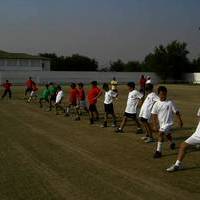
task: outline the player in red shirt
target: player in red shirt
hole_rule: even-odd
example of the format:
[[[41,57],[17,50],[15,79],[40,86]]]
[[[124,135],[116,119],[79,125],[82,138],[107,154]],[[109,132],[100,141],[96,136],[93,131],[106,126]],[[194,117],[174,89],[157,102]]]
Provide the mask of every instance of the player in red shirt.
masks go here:
[[[141,75],[140,81],[139,82],[140,88],[140,92],[144,94],[145,92],[146,78],[145,79],[144,75]]]
[[[12,85],[7,79],[6,82],[2,85],[4,88],[4,92],[2,96],[2,99],[8,94],[10,100],[12,98],[12,94],[11,89]]]
[[[76,118],[74,119],[78,121],[79,119],[80,121],[79,110],[80,100],[79,96],[79,92],[77,88],[76,89],[76,85],[77,84],[73,83],[71,84],[71,88],[69,92],[69,104],[67,108],[66,115],[69,115],[69,110],[72,108],[75,112]]]
[[[83,83],[78,83],[79,98],[80,100],[80,109],[82,109],[83,109],[88,113],[89,113],[88,106],[87,108],[86,96]],[[80,111],[79,109],[79,114],[80,112]]]
[[[30,96],[27,101],[29,104],[34,97],[36,99],[37,98],[37,94],[38,88],[35,82],[33,80],[32,85],[32,90],[30,94]]]
[[[101,89],[97,87],[97,81],[92,81],[91,83],[92,87],[90,91],[88,93],[89,110],[90,116],[90,124],[94,124],[94,118],[95,120],[94,115],[96,118],[97,121],[99,118],[99,114],[96,106],[97,102],[97,100],[102,94],[102,93]]]
[[[28,77],[30,78],[26,81],[25,85],[26,83],[25,97],[27,96],[27,93],[31,93],[32,91],[33,84],[32,77]]]

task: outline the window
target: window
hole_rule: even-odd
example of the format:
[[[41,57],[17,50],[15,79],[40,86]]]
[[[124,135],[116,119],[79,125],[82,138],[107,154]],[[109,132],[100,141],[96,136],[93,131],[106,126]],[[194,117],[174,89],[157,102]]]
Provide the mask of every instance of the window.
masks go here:
[[[0,60],[0,66],[5,66],[5,60],[1,59]]]
[[[8,59],[7,62],[7,66],[17,66],[17,60],[15,59]]]
[[[20,67],[21,66],[28,67],[29,65],[29,61],[24,59],[20,59],[19,62]]]
[[[31,67],[41,67],[41,65],[40,60],[31,60]]]

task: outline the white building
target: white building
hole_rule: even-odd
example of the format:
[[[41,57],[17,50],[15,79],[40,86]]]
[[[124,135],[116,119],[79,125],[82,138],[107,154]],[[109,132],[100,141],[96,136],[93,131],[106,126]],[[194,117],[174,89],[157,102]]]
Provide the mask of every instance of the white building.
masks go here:
[[[24,53],[9,53],[4,51],[0,51],[0,71],[50,71],[50,60],[46,58],[38,56],[29,55]]]

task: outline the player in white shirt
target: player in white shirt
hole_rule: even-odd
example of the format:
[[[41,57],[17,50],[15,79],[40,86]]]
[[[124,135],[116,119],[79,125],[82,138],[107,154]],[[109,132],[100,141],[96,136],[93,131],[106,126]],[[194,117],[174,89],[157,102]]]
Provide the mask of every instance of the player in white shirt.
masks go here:
[[[118,92],[117,88],[118,86],[118,82],[114,76],[113,79],[111,82],[111,90],[112,90],[117,93]]]
[[[140,102],[141,104],[142,102],[143,94],[142,94],[138,91],[135,88],[135,84],[134,82],[130,82],[127,84],[129,92],[128,97],[127,104],[123,118],[123,119],[119,128],[117,128],[116,132],[119,133],[123,133],[123,129],[126,124],[128,118],[130,118],[134,120],[136,122],[137,126],[137,133],[142,133],[141,125],[140,124],[138,119],[137,118],[137,108]]]
[[[152,84],[151,77],[149,76],[147,76],[147,79],[145,84]]]
[[[65,110],[62,106],[62,102],[64,95],[63,91],[62,90],[61,86],[57,86],[57,92],[55,104],[56,112],[57,116],[59,113],[60,108],[62,110],[63,110],[64,113],[65,111]]]
[[[141,139],[142,139],[147,143],[153,142],[154,141],[152,131],[151,124],[151,113],[153,106],[155,103],[155,102],[159,101],[159,97],[157,96],[155,92],[153,92],[153,84],[147,84],[145,88],[146,92],[147,92],[147,96],[141,108],[139,115],[140,120],[144,127],[146,131],[146,136],[142,137]]]
[[[180,127],[184,126],[179,112],[176,108],[173,102],[169,100],[167,100],[167,88],[163,86],[160,86],[158,89],[158,93],[160,100],[155,103],[152,110],[153,122],[155,131],[160,133],[159,134],[157,148],[157,149],[154,155],[154,158],[160,158],[162,155],[162,144],[164,141],[164,136],[165,134],[167,138],[170,143],[170,147],[172,150],[175,149],[175,144],[172,139],[171,132],[173,124],[173,114],[176,114]],[[157,125],[157,124],[159,124],[159,130]]]
[[[179,151],[178,155],[177,160],[172,166],[166,169],[166,171],[171,172],[177,171],[183,169],[182,162],[186,154],[186,150],[190,147],[192,146],[199,145],[200,143],[200,120],[199,122],[195,132],[186,140],[180,145]],[[197,115],[200,119],[200,107],[197,114]]]
[[[105,92],[104,107],[105,111],[104,120],[104,125],[103,123],[102,127],[107,127],[107,122],[109,113],[111,116],[112,114],[113,124],[112,126],[115,127],[116,125],[116,118],[113,105],[113,101],[116,97],[117,99],[118,94],[111,89],[110,91],[109,86],[107,83],[104,83],[103,86],[103,88]]]

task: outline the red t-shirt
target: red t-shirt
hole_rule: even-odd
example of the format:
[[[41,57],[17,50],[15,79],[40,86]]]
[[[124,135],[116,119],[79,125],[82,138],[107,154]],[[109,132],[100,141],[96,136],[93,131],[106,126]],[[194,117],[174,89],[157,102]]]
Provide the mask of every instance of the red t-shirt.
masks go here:
[[[71,89],[70,92],[69,100],[71,104],[76,105],[79,99],[79,91],[75,88],[76,89]]]
[[[34,83],[32,86],[32,90],[35,91],[39,90],[38,89],[36,85]]]
[[[97,97],[101,91],[101,89],[97,87],[93,87],[88,93],[88,101],[90,105],[92,104],[96,104],[97,102]]]
[[[26,83],[27,88],[32,88],[33,82],[32,80],[27,80]]]
[[[4,83],[3,86],[6,90],[10,90],[12,85],[11,83]]]
[[[79,92],[79,97],[81,101],[84,101],[85,99],[85,93],[84,89],[80,89],[78,90]]]
[[[146,83],[146,79],[144,78],[145,79],[140,79],[140,87],[143,88],[144,88]]]

